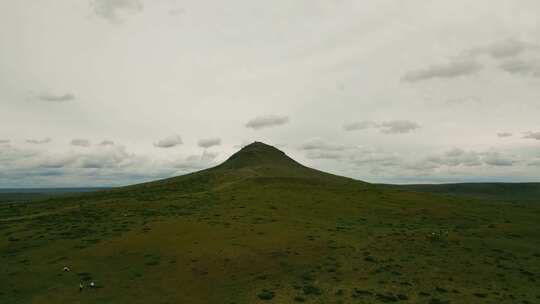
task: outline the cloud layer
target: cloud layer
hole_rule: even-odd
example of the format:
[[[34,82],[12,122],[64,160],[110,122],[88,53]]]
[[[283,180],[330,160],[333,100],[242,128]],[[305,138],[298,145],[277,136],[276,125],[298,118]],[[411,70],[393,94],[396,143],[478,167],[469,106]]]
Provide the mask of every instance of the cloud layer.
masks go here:
[[[221,139],[219,138],[211,138],[207,139],[202,139],[198,141],[198,146],[206,149],[214,146],[219,146],[221,143]]]
[[[69,143],[73,146],[86,147],[90,147],[91,145],[90,141],[85,139],[74,139]]]
[[[155,143],[154,144],[155,147],[162,148],[171,148],[183,144],[182,138],[178,135],[173,135],[168,137],[167,137],[160,140]]]
[[[30,144],[46,144],[51,142],[53,140],[49,138],[44,138],[42,139],[27,139],[26,142]]]
[[[346,124],[343,127],[344,130],[349,131],[364,130],[370,128],[376,128],[379,126],[378,123],[371,121],[361,121],[357,122],[354,122]]]
[[[49,102],[62,102],[71,101],[75,99],[75,95],[71,93],[67,93],[59,95],[52,94],[48,93],[43,93],[39,95],[38,94],[37,98],[42,101]]]
[[[251,128],[255,130],[259,130],[265,128],[273,127],[283,125],[289,122],[289,120],[288,116],[270,115],[266,115],[264,116],[259,116],[248,121],[245,125],[247,128]]]
[[[214,166],[218,152],[206,152],[197,155],[179,156],[169,159],[162,159],[130,152],[123,145],[110,144],[106,145],[98,145],[84,149],[61,153],[49,151],[39,151],[6,145],[0,146],[0,185],[5,187],[38,186],[75,186],[88,185],[89,180],[94,182],[89,185],[101,186],[106,185],[118,186],[132,183],[136,183],[183,174],[209,167]]]
[[[220,162],[237,150],[235,146],[257,140],[282,147],[285,152],[302,163],[325,171],[374,182],[495,181],[538,180],[540,96],[540,28],[540,1],[455,0],[451,1],[315,1],[309,0],[260,2],[243,0],[230,2],[125,0],[41,1],[0,1],[0,19],[3,25],[0,58],[0,138],[12,141],[1,144],[0,159],[18,155],[15,161],[3,161],[0,170],[5,177],[0,187],[17,180],[26,185],[51,181],[60,184],[85,185],[128,182],[179,173],[181,168],[203,168],[214,153],[219,153],[212,162]],[[71,139],[93,140],[89,146],[71,146]]]
[[[540,131],[538,132],[531,132],[529,131],[524,133],[524,138],[531,139],[533,139],[540,140]]]
[[[143,9],[143,5],[142,1],[138,0],[93,0],[92,4],[93,10],[96,15],[105,19],[113,23],[118,23],[122,21],[121,16],[123,14],[131,14],[141,12]]]
[[[505,40],[496,41],[487,45],[474,48],[470,51],[471,56],[472,55],[486,54],[496,59],[503,59],[517,57],[525,52],[530,51],[536,52],[536,51],[540,50],[538,46],[534,44],[521,41],[517,39],[513,38],[503,39]]]
[[[484,68],[484,64],[480,63],[482,55],[486,55],[492,59],[500,70],[513,75],[540,78],[540,45],[536,43],[526,42],[520,40],[509,38],[510,39],[496,41],[487,45],[474,47],[468,50],[464,50],[460,55],[446,64],[432,65],[426,68],[407,72],[402,78],[402,81],[409,82],[417,82],[436,78],[445,79],[455,78],[479,73]]]
[[[379,129],[382,133],[387,134],[401,134],[408,133],[420,128],[419,124],[415,122],[407,120],[393,120],[391,121],[380,122],[366,121],[354,122],[346,124],[342,127],[346,131],[352,131],[365,130],[370,128]]]
[[[521,60],[517,59],[519,60],[515,60],[505,61],[498,66],[503,70],[510,74],[522,76],[527,76],[536,78],[540,78],[540,60]]]
[[[300,147],[301,150],[312,150],[333,151],[342,151],[351,148],[344,145],[329,143],[326,141],[322,139],[318,138],[314,138],[302,144]]]
[[[475,74],[479,72],[484,66],[473,60],[455,60],[457,61],[452,61],[446,64],[434,65],[428,67],[424,69],[415,70],[409,72],[403,76],[402,80],[406,82],[415,82],[439,78],[446,79],[453,78]]]

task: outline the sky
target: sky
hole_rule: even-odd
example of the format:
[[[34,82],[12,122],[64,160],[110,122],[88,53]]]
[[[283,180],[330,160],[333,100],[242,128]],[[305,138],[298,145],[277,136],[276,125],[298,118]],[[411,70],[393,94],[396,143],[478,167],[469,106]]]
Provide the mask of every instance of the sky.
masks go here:
[[[26,187],[119,186],[179,175],[217,165],[249,142],[260,141],[273,145],[307,166],[370,182],[396,183],[490,182],[494,181],[515,182],[540,181],[540,2],[536,0],[410,0],[385,0],[357,1],[341,0],[209,1],[177,0],[0,0],[0,188]]]

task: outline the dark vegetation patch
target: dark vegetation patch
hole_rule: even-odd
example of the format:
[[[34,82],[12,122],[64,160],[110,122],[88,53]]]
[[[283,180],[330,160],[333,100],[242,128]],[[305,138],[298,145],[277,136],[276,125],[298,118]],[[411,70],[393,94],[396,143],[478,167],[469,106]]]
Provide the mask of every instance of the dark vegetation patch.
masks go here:
[[[273,291],[266,289],[264,289],[260,291],[257,296],[258,296],[259,299],[264,300],[270,300],[274,298],[275,294]]]

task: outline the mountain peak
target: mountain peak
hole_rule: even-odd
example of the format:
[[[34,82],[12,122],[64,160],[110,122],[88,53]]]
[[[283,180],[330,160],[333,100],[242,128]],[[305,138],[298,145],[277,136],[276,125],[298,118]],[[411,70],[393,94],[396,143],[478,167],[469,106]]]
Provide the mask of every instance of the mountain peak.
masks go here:
[[[226,160],[221,166],[225,168],[259,167],[268,167],[301,166],[301,165],[288,156],[282,151],[270,145],[257,141],[245,146]]]
[[[285,153],[277,148],[271,145],[259,141],[255,141],[251,143],[242,147],[237,153],[242,152],[246,152],[261,153],[278,153],[282,155],[285,155]]]

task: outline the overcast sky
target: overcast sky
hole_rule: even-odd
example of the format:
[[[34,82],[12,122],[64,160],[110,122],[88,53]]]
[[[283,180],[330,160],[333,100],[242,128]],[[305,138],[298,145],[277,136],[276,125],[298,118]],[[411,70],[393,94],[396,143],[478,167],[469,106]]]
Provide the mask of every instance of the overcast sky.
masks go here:
[[[0,187],[91,186],[122,185],[182,174],[220,163],[244,144],[258,140],[278,147],[300,162],[315,168],[371,182],[410,183],[473,181],[540,181],[540,0],[453,0],[384,0],[362,1],[335,0],[217,1],[167,0],[16,0],[0,0]]]

